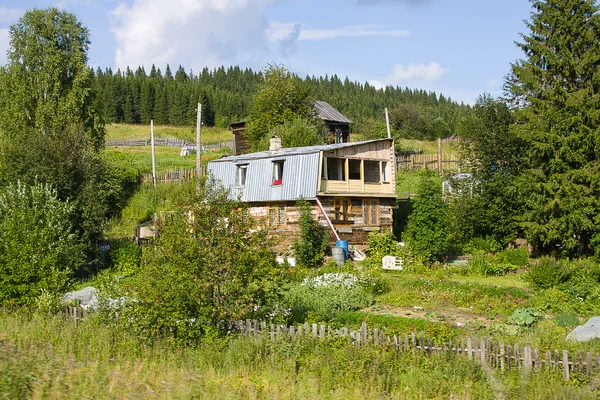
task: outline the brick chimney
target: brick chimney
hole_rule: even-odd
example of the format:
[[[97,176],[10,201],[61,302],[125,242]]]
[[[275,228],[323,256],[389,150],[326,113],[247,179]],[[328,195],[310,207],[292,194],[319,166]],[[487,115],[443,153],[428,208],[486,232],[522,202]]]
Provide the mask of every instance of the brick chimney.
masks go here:
[[[270,146],[269,150],[272,151],[276,151],[282,149],[281,138],[277,136],[273,136],[270,140]]]

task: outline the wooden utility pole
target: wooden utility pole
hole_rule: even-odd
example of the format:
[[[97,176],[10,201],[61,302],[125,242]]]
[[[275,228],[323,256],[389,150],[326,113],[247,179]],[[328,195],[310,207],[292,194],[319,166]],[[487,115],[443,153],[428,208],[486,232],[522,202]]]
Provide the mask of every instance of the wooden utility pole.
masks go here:
[[[385,110],[386,124],[388,138],[391,138],[391,132],[390,128],[389,119],[388,109],[386,106]]]
[[[153,186],[156,187],[156,171],[155,152],[154,133],[154,129],[153,120],[151,120],[151,146],[152,166],[152,170]]]
[[[442,153],[442,145],[441,138],[438,138],[437,142],[438,146],[438,171],[441,177],[443,174]]]
[[[197,113],[196,134],[196,172],[198,179],[201,175],[201,105],[202,104],[198,103]]]

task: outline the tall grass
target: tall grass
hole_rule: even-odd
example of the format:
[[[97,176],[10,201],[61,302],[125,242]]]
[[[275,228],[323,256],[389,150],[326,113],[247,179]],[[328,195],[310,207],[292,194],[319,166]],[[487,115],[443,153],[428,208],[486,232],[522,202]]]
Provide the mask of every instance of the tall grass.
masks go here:
[[[594,394],[590,385],[568,386],[562,384],[559,375],[541,373],[522,378],[518,373],[503,373],[483,370],[476,363],[450,356],[430,356],[369,346],[360,347],[347,344],[346,339],[335,338],[316,342],[309,338],[295,341],[271,342],[267,340],[239,337],[209,340],[192,347],[178,347],[166,340],[150,343],[142,343],[129,333],[90,316],[77,327],[60,316],[42,316],[0,311],[0,396],[19,399],[122,398],[153,398],[286,399],[388,398],[393,399],[431,398],[489,399],[501,396],[527,398],[585,398]]]

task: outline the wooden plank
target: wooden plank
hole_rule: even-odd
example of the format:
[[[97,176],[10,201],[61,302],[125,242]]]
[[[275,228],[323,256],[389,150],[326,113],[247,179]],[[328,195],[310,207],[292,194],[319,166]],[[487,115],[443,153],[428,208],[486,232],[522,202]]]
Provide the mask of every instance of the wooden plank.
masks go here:
[[[550,350],[546,350],[545,355],[545,359],[546,367],[545,365],[546,370],[551,370],[553,365],[552,359],[552,355]]]
[[[557,370],[559,365],[560,365],[560,358],[558,350],[555,350],[554,359],[554,363],[553,365],[555,370]]]
[[[471,360],[472,360],[472,350],[473,350],[472,346],[472,342],[470,336],[467,340],[467,347],[468,359]]]
[[[538,348],[535,348],[534,351],[534,358],[536,372],[537,370],[538,372],[541,368],[541,361],[540,352]]]
[[[563,350],[562,353],[562,358],[563,374],[563,378],[566,382],[570,380],[569,359],[569,355],[567,350]]]
[[[507,366],[507,370],[510,371],[511,371],[512,365],[512,358],[511,354],[512,346],[508,345],[506,347]]]
[[[318,325],[316,324],[312,324],[312,334],[313,338],[316,338],[318,334]]]
[[[374,328],[373,331],[373,341],[376,346],[379,342],[379,332],[378,328]]]
[[[516,368],[519,368],[521,366],[520,351],[519,346],[520,345],[516,344],[514,346],[514,364]]]
[[[411,341],[412,347],[412,349],[415,350],[417,346],[416,332],[412,332],[411,335],[412,343]]]
[[[532,370],[532,356],[531,347],[528,345],[526,345],[523,352],[524,354],[524,366],[525,370],[529,371]]]
[[[367,328],[366,321],[363,321],[361,327],[361,345],[365,345],[367,340]]]
[[[269,330],[270,335],[270,339],[273,340],[274,340],[275,330],[275,328],[274,324],[270,324],[270,332]]]
[[[258,321],[256,320],[253,321],[254,331],[254,336],[257,337],[259,333],[258,325]]]
[[[326,325],[322,324],[320,326],[320,332],[319,337],[322,339],[324,339],[326,335],[325,332],[325,326]]]
[[[587,352],[586,355],[586,372],[589,378],[590,375],[591,377],[593,363],[592,352]]]

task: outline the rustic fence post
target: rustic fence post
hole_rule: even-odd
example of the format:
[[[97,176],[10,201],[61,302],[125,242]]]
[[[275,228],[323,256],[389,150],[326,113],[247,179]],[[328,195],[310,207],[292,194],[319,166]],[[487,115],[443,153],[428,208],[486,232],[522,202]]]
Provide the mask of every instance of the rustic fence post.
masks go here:
[[[563,358],[562,362],[563,368],[563,377],[565,381],[569,381],[570,380],[569,361],[569,355],[567,350],[563,350],[562,355],[563,353]]]
[[[378,328],[374,328],[373,331],[373,341],[376,346],[379,342],[379,332]]]
[[[258,337],[259,332],[258,325],[258,321],[256,320],[255,319],[253,323],[254,327],[254,336],[257,337]]]
[[[364,321],[362,322],[361,331],[361,344],[364,345],[366,344],[367,340],[367,328],[366,321]]]
[[[468,338],[467,339],[467,345],[468,359],[471,360],[472,360],[472,342],[470,337]]]
[[[588,377],[591,375],[592,371],[593,358],[592,357],[592,352],[587,352],[586,357],[586,370]]]
[[[526,371],[531,371],[532,369],[532,356],[531,347],[527,344],[524,349],[524,367]]]
[[[316,338],[318,334],[318,325],[316,324],[312,324],[312,334],[313,338]]]
[[[539,371],[541,368],[541,361],[540,352],[538,348],[536,348],[534,349],[534,353],[535,367],[536,371]]]
[[[325,334],[325,325],[321,324],[320,327],[320,333],[319,335],[321,339],[324,339],[326,335]]]

